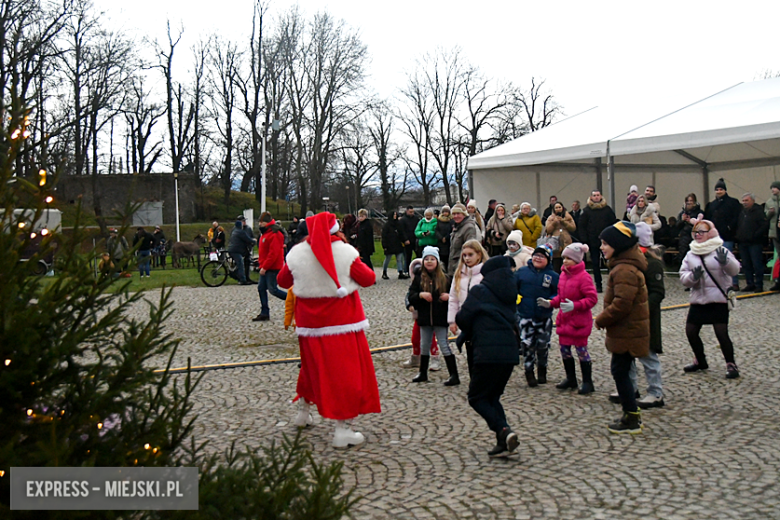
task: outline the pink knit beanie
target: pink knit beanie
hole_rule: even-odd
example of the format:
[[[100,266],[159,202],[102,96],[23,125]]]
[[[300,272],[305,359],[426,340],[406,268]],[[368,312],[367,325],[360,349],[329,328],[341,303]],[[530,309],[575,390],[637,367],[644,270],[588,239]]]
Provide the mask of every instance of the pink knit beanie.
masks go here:
[[[569,245],[564,249],[562,253],[562,257],[570,259],[576,263],[582,262],[585,254],[589,251],[589,247],[587,244],[577,243],[576,242]]]

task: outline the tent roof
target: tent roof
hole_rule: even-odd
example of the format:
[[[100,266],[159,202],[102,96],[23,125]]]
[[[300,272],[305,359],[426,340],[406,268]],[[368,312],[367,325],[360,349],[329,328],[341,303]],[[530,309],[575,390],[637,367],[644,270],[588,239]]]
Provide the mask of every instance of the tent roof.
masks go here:
[[[727,161],[734,167],[755,165],[762,161],[780,163],[780,78],[759,81],[739,84],[707,97],[673,112],[655,118],[640,114],[634,109],[628,115],[625,108],[610,109],[594,108],[470,158],[468,168],[473,170],[576,161],[584,162],[606,156],[608,142],[611,155],[620,163],[647,164],[651,163],[697,165],[714,161]],[[727,148],[717,148],[723,145],[733,145]]]
[[[766,80],[739,84],[656,120],[612,140],[609,151],[614,155],[623,155],[714,146],[780,138],[780,77]]]

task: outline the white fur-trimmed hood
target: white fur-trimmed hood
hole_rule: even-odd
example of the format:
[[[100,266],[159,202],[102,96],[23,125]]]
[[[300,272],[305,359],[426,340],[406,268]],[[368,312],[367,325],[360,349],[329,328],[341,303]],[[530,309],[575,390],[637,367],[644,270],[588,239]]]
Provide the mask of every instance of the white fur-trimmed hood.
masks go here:
[[[292,248],[287,257],[287,264],[293,276],[295,283],[295,293],[297,298],[318,298],[329,297],[338,298],[336,285],[314,255],[308,242],[303,242]],[[331,244],[337,273],[340,284],[349,294],[359,289],[359,285],[349,276],[352,264],[359,256],[358,250],[340,240]]]

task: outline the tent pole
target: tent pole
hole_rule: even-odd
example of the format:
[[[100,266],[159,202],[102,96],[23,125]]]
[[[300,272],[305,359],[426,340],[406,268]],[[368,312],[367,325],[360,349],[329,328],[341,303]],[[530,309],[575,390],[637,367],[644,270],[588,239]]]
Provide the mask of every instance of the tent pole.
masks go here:
[[[705,205],[710,201],[709,192],[709,169],[706,164],[702,168],[702,174],[704,190],[703,200]]]
[[[607,169],[608,173],[608,178],[610,194],[610,205],[614,210],[616,206],[615,191],[614,164],[614,159],[611,155],[610,150],[610,144],[608,140],[607,145],[607,155],[608,165]]]
[[[597,175],[596,180],[597,184],[596,188],[603,194],[602,166],[602,162],[600,156],[594,160],[596,173]]]

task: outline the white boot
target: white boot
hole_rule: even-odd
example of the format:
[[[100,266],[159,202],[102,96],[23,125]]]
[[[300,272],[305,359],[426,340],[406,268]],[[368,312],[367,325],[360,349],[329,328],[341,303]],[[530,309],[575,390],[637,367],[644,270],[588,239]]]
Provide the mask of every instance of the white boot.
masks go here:
[[[365,437],[359,432],[354,432],[345,421],[337,421],[333,441],[334,448],[340,449],[344,449],[361,444],[365,441]]]
[[[299,401],[299,409],[298,413],[293,422],[296,427],[303,428],[313,424],[313,420],[312,416],[310,412],[310,405],[305,399],[301,398]]]
[[[441,370],[441,366],[440,355],[435,355],[437,356],[431,356],[430,362],[430,366],[429,370],[432,371],[437,371]]]

